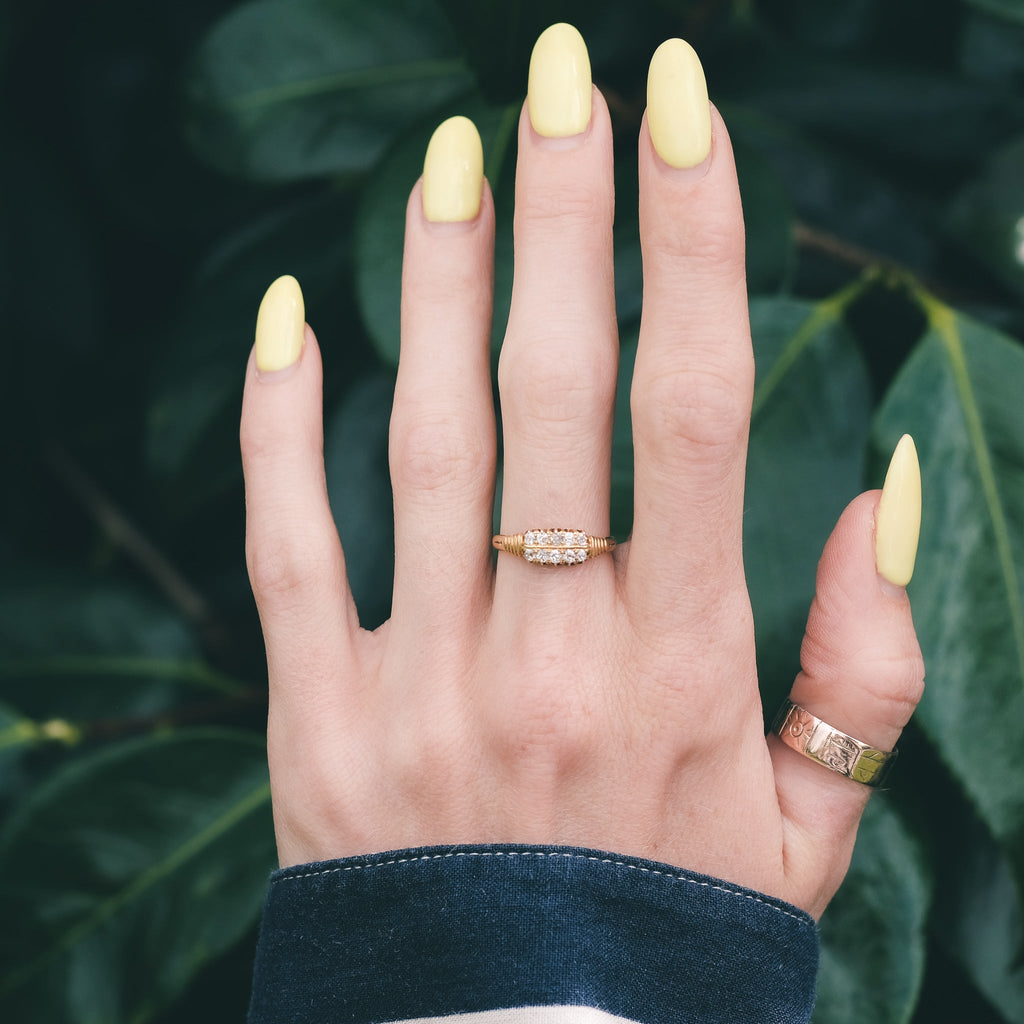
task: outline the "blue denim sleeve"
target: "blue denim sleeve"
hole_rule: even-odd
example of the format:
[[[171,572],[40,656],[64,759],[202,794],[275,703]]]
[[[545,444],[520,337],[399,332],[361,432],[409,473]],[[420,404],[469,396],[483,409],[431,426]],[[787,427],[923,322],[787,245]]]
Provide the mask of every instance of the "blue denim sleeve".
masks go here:
[[[456,1024],[619,1024],[622,1020],[639,1024],[799,1024],[810,1020],[818,958],[818,931],[810,915],[782,901],[726,882],[649,861],[578,848],[522,846],[463,846],[423,848],[292,867],[272,875],[256,958],[249,1024],[324,1024],[438,1020],[455,1014],[466,1015]]]

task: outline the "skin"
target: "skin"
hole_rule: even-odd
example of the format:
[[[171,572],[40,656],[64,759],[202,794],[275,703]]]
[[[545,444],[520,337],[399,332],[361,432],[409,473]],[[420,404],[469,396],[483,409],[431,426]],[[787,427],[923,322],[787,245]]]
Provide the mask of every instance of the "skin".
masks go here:
[[[389,444],[395,506],[396,567],[392,618],[372,634],[360,629],[346,581],[344,557],[327,503],[322,454],[321,361],[315,338],[308,327],[301,359],[285,371],[261,375],[250,357],[241,426],[247,505],[247,559],[266,640],[270,689],[269,748],[276,828],[281,866],[374,851],[438,843],[519,842],[581,845],[660,860],[765,891],[820,916],[846,872],[867,790],[765,737],[755,669],[754,635],[741,551],[744,471],[753,384],[741,209],[728,134],[713,110],[711,156],[698,168],[676,171],[657,158],[644,123],[639,140],[640,221],[645,273],[643,317],[632,394],[636,501],[634,535],[611,554],[571,569],[542,568],[490,549],[496,442],[488,350],[492,297],[493,202],[486,185],[479,215],[467,224],[433,224],[424,219],[418,183],[408,204],[402,305],[402,345]],[[612,416],[617,350],[612,281],[612,138],[606,105],[596,89],[590,128],[571,139],[545,140],[521,117],[516,190],[514,295],[499,370],[505,450],[501,532],[561,526],[607,535]],[[869,492],[846,508],[822,556],[793,699],[834,726],[883,749],[892,749],[921,695],[924,674],[906,593],[880,580],[874,565],[874,517],[880,492]]]

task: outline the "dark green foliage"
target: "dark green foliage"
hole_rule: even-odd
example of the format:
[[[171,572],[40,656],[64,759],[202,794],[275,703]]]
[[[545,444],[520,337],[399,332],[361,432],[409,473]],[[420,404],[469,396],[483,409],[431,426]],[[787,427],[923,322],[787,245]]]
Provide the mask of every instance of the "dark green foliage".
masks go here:
[[[170,4],[48,2],[0,11],[0,303],[5,331],[0,403],[4,481],[0,545],[0,1019],[65,1024],[241,1020],[247,998],[247,965],[273,847],[262,736],[266,668],[243,565],[237,410],[257,305],[268,282],[285,271],[298,276],[325,355],[327,481],[347,560],[364,625],[387,618],[393,569],[386,431],[398,344],[398,299],[403,211],[433,126],[456,111],[478,121],[498,213],[494,347],[500,345],[510,290],[515,133],[533,38],[551,20],[574,20],[589,42],[596,81],[609,99],[617,139],[616,267],[622,350],[613,468],[612,527],[622,537],[633,519],[628,388],[642,298],[634,158],[649,54],[665,36],[684,35],[696,45],[734,140],[749,232],[748,263],[758,377],[746,498],[746,553],[765,703],[773,707],[792,680],[818,552],[844,503],[879,480],[898,435],[913,432],[922,458],[926,510],[912,598],[928,671],[928,693],[905,739],[891,794],[873,798],[847,883],[823,921],[824,957],[817,1020],[1024,1022],[1024,142],[1024,6],[1016,0],[951,0],[911,6],[875,0],[635,0],[631,4],[434,0],[191,0]]]

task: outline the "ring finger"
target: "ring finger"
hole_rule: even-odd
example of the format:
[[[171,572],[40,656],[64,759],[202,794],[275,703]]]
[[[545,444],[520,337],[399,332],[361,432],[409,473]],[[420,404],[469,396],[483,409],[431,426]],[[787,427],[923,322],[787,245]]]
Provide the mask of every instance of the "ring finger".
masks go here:
[[[504,434],[504,482],[501,520],[503,533],[518,533],[533,528],[566,527],[599,535],[607,532],[612,418],[617,359],[612,256],[613,183],[611,130],[606,105],[591,83],[588,54],[580,34],[569,25],[554,25],[540,36],[531,60],[528,104],[520,122],[515,221],[515,278],[509,321],[498,369]],[[517,559],[503,557],[499,564],[497,589],[538,571]]]

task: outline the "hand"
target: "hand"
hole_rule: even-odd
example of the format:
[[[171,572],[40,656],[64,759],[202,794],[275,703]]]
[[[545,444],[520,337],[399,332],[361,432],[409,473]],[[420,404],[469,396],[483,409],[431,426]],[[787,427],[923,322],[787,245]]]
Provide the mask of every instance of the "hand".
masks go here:
[[[632,537],[611,553],[572,567],[541,567],[490,548],[496,447],[489,360],[494,212],[473,127],[461,118],[439,128],[408,206],[403,279],[402,344],[389,447],[395,506],[396,564],[392,618],[372,634],[360,629],[327,499],[322,456],[321,359],[294,280],[277,281],[264,301],[247,375],[241,434],[246,479],[249,569],[266,639],[270,689],[269,752],[281,865],[426,844],[517,842],[580,845],[651,858],[739,882],[820,914],[845,875],[858,821],[870,790],[803,757],[764,733],[741,548],[744,472],[754,373],[747,313],[741,205],[727,131],[708,101],[699,62],[687,45],[673,40],[654,56],[639,147],[640,219],[645,275],[643,317],[631,395],[635,452],[635,522]],[[513,301],[498,371],[505,447],[501,532],[560,527],[607,535],[617,342],[612,280],[612,140],[606,104],[591,84],[586,49],[574,29],[555,25],[537,42],[519,134]],[[882,749],[891,750],[922,693],[923,669],[904,589],[913,559],[917,528],[895,481],[879,516],[879,492],[860,495],[842,515],[822,558],[793,699],[828,723]],[[876,519],[896,548],[876,554]],[[896,469],[912,478],[911,452]]]

